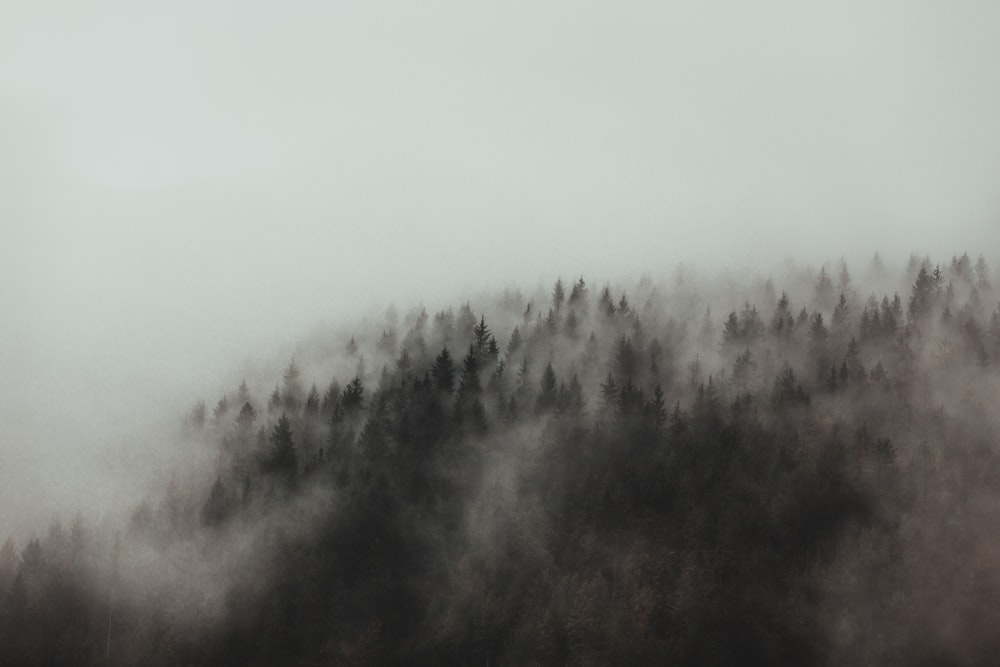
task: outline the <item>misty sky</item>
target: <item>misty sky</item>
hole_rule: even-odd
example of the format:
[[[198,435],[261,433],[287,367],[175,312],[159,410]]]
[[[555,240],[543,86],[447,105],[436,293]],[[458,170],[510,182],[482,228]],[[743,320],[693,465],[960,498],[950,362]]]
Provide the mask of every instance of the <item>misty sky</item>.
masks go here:
[[[74,500],[86,487],[77,464],[89,453],[148,425],[159,401],[207,394],[247,355],[279,352],[318,320],[336,321],[375,303],[400,303],[508,282],[584,273],[594,277],[662,270],[682,260],[707,265],[797,256],[812,261],[843,255],[980,252],[996,258],[1000,244],[1000,3],[992,2],[511,2],[249,2],[94,3],[0,0],[0,506],[0,533],[15,515]]]

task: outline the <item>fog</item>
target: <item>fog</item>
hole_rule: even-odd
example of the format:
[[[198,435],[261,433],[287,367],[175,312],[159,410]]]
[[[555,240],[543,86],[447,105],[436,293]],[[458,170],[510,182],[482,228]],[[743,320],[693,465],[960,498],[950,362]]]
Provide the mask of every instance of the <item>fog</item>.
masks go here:
[[[172,430],[196,397],[211,402],[246,376],[273,379],[305,340],[396,304],[403,312],[421,302],[434,309],[509,285],[527,290],[584,273],[592,286],[636,280],[645,272],[668,279],[679,265],[708,272],[751,270],[756,280],[781,270],[788,258],[812,268],[843,257],[857,274],[877,251],[899,271],[913,252],[943,261],[966,250],[995,262],[1000,244],[1000,5],[987,2],[754,3],[558,2],[473,6],[468,3],[172,3],[156,10],[127,2],[53,3],[0,2],[0,536],[26,537],[81,508],[94,516],[125,511],[143,495],[146,481],[171,462]]]

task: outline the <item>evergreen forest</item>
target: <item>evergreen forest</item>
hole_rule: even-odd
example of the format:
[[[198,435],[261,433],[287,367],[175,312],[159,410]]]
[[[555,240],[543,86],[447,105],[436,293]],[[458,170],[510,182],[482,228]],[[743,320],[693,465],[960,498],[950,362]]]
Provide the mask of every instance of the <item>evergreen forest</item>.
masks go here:
[[[850,267],[842,260],[812,267],[789,264],[773,274],[678,269],[662,278],[642,276],[627,284],[563,276],[531,290],[512,287],[432,308],[416,304],[310,335],[268,375],[224,380],[172,419],[175,460],[117,521],[90,515],[84,505],[27,535],[0,536],[0,665],[965,665],[996,664],[1000,641],[1000,296],[985,259],[962,254],[947,259],[915,256],[895,267],[878,256]]]

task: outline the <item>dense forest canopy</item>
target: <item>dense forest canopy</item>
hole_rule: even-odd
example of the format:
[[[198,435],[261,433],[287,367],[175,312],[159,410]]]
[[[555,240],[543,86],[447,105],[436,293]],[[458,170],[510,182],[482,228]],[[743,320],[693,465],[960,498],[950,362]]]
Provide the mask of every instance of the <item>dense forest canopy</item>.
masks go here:
[[[1000,519],[1000,297],[986,259],[963,254],[948,259],[913,256],[903,269],[888,268],[877,255],[855,273],[841,260],[814,270],[790,265],[781,280],[678,270],[666,281],[644,277],[628,288],[565,276],[531,294],[513,289],[429,311],[420,305],[361,325],[346,335],[314,334],[272,378],[249,378],[178,416],[174,441],[181,463],[164,471],[122,525],[78,512],[0,546],[0,664],[204,665],[339,664],[986,664],[995,661],[1000,580],[994,527]]]

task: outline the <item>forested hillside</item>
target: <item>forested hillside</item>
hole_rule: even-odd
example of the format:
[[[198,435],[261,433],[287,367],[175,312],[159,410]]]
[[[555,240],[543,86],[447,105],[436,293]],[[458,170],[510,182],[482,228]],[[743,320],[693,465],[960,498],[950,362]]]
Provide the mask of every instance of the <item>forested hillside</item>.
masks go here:
[[[912,258],[905,267],[890,268],[877,258],[852,270],[839,261],[814,270],[790,266],[781,278],[676,271],[670,278],[610,286],[574,276],[527,294],[516,289],[430,311],[420,305],[358,326],[349,336],[317,335],[302,344],[279,377],[248,380],[176,417],[177,460],[121,526],[78,512],[0,548],[0,665],[566,664],[831,665],[994,664],[1000,652],[1000,537],[1000,289],[994,289],[985,259],[955,258]]]

